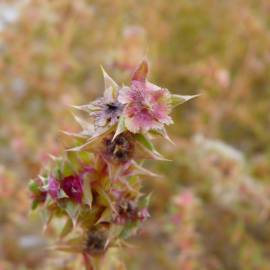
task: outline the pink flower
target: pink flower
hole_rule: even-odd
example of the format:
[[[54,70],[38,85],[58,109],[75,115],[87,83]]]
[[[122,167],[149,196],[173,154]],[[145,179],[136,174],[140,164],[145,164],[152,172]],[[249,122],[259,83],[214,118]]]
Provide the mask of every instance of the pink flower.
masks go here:
[[[148,71],[148,65],[146,61],[143,61],[133,75],[132,80],[131,87],[123,87],[119,92],[118,102],[125,104],[124,112],[125,122],[126,128],[133,133],[146,132],[152,129],[162,129],[166,125],[174,123],[169,115],[171,111],[171,96],[168,90],[160,87],[148,82],[146,78]]]

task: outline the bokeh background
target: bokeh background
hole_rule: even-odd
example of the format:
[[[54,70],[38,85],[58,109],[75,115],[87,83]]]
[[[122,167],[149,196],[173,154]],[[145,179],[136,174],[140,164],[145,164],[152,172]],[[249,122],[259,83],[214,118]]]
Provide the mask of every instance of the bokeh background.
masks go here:
[[[0,270],[69,269],[79,269],[80,258],[47,250],[54,236],[48,232],[42,235],[42,227],[39,218],[29,214],[30,200],[27,185],[29,179],[36,176],[49,159],[49,154],[60,155],[69,142],[60,130],[74,131],[79,129],[72,117],[70,104],[83,104],[102,94],[103,88],[100,67],[101,63],[116,81],[128,83],[131,72],[143,57],[147,57],[151,65],[150,80],[179,94],[203,94],[200,98],[184,104],[174,111],[175,124],[169,128],[169,133],[176,145],[160,140],[156,142],[161,151],[172,162],[149,162],[148,167],[164,176],[160,179],[145,180],[145,190],[153,192],[150,210],[152,217],[144,225],[139,236],[131,238],[130,245],[110,253],[104,269],[157,270],[270,270],[270,264],[270,112],[270,0],[157,0],[153,1],[133,0],[26,0],[10,1],[0,0],[0,266]]]

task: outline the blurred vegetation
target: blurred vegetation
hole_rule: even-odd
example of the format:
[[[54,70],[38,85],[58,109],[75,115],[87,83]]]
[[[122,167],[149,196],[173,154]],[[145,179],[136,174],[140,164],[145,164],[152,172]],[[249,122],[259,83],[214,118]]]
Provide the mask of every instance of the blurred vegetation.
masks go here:
[[[57,155],[70,143],[60,130],[79,130],[72,118],[69,105],[86,103],[102,93],[102,78],[99,66],[103,65],[110,74],[120,82],[128,80],[131,70],[147,55],[151,64],[151,81],[168,88],[173,92],[181,94],[204,93],[201,97],[180,107],[173,115],[179,120],[169,131],[176,145],[158,142],[161,152],[173,161],[148,165],[163,174],[164,178],[145,182],[145,189],[153,191],[151,206],[151,218],[145,225],[140,236],[133,238],[131,247],[124,247],[119,251],[112,250],[103,269],[132,269],[233,270],[270,270],[270,224],[269,220],[270,208],[270,144],[269,140],[270,124],[269,104],[270,96],[270,2],[266,0],[164,0],[146,1],[70,0],[4,1],[0,3],[0,210],[0,270],[47,269],[80,269],[80,257],[76,260],[70,255],[50,252],[49,247],[53,232],[43,234],[38,216],[28,214],[30,201],[27,186],[28,179],[35,176],[49,160],[49,154]]]

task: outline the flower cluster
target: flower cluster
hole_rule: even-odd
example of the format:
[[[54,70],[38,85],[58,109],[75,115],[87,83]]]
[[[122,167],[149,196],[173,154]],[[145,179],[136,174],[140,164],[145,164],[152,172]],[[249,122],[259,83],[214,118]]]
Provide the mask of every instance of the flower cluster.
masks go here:
[[[141,176],[157,177],[156,175],[141,166],[141,161],[148,159],[162,159],[150,140],[150,136],[161,134],[166,136],[165,126],[173,123],[170,114],[173,107],[196,96],[183,96],[171,94],[168,90],[155,85],[147,81],[148,69],[148,63],[144,60],[133,74],[130,86],[120,87],[102,68],[105,84],[104,96],[86,105],[73,107],[87,112],[87,119],[75,115],[75,118],[82,127],[82,131],[72,135],[79,138],[74,147],[67,150],[64,156],[53,158],[52,166],[46,169],[35,179],[30,182],[30,189],[32,193],[33,208],[43,213],[47,227],[53,218],[65,218],[66,222],[62,230],[59,241],[56,246],[62,250],[83,253],[86,264],[91,265],[91,259],[105,253],[109,247],[117,245],[124,239],[136,232],[142,223],[150,216],[147,208],[150,196],[141,192]],[[77,232],[75,241],[69,237]]]

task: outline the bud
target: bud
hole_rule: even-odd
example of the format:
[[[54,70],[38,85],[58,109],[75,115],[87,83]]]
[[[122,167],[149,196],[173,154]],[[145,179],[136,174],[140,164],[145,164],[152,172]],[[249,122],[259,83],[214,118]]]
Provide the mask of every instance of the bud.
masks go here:
[[[127,162],[133,158],[134,150],[134,137],[131,133],[127,131],[119,135],[113,140],[113,134],[108,135],[108,136],[103,139],[103,155],[105,159],[111,162],[116,163],[122,164]]]

